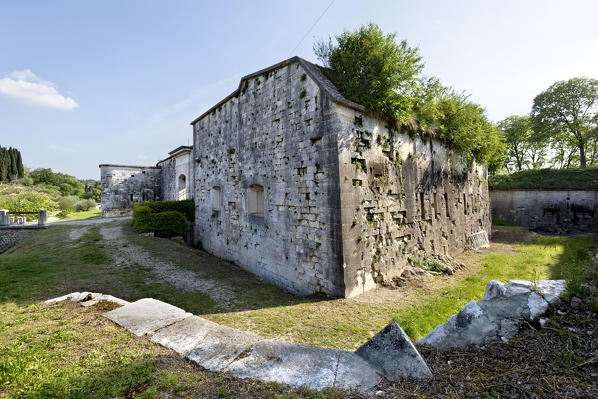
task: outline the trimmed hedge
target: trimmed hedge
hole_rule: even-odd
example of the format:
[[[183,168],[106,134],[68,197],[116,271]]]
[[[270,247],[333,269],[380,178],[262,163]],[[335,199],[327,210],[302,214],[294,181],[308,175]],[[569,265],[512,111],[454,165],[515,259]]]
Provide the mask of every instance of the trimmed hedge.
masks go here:
[[[187,227],[187,221],[193,221],[195,212],[195,204],[193,199],[180,201],[146,202],[138,202],[133,205],[133,226],[137,233],[147,233],[154,232],[156,236],[167,237],[182,235]]]
[[[135,203],[133,207],[133,217],[132,222],[133,226],[137,233],[149,233],[154,231],[153,216],[154,214],[150,208],[144,203]]]
[[[175,211],[165,211],[153,215],[152,219],[154,226],[154,234],[158,237],[167,237],[182,236],[187,226],[187,219],[181,212]]]
[[[133,209],[135,214],[135,208],[141,206],[147,206],[154,213],[158,213],[168,211],[177,211],[182,213],[189,221],[193,221],[195,216],[195,203],[193,199],[186,199],[188,200],[174,201],[166,201],[144,202],[139,202],[134,204]]]
[[[598,168],[573,168],[571,169],[539,169],[523,170],[507,175],[498,175],[490,176],[488,183],[490,190],[515,190],[519,189],[526,190],[598,190]]]

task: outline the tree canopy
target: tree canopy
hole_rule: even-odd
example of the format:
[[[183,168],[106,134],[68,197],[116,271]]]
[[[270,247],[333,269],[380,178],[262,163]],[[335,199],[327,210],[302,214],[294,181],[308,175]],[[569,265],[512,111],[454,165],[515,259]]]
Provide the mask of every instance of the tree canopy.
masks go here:
[[[546,154],[546,147],[540,136],[533,130],[530,116],[524,116],[514,115],[506,118],[498,123],[499,128],[502,129],[507,146],[507,156],[505,164],[507,171],[520,171],[525,168],[532,169],[538,168],[543,164]]]
[[[396,42],[396,34],[384,34],[377,25],[371,23],[351,32],[346,31],[326,41],[318,41],[314,46],[314,52],[324,66],[324,72],[346,98],[384,115],[390,121],[389,126],[399,126],[409,121],[416,121],[424,132],[431,133],[468,157],[488,166],[491,173],[504,165],[505,144],[495,126],[488,120],[484,110],[480,105],[472,103],[467,96],[441,85],[438,79],[421,76],[424,64],[418,49],[410,47],[406,41]]]
[[[579,166],[585,168],[588,163],[587,155],[591,153],[591,163],[595,162],[598,131],[598,80],[581,77],[555,83],[534,98],[531,114],[534,128],[545,140],[557,140],[563,147],[576,148],[579,158]]]
[[[74,195],[81,197],[85,194],[85,185],[82,183],[73,176],[61,173],[55,173],[49,168],[38,168],[31,172],[29,176],[33,180],[33,184],[47,189],[59,191],[63,196]]]
[[[0,183],[6,183],[11,182],[24,177],[24,169],[21,154],[19,150],[11,147],[7,148],[0,146]]]

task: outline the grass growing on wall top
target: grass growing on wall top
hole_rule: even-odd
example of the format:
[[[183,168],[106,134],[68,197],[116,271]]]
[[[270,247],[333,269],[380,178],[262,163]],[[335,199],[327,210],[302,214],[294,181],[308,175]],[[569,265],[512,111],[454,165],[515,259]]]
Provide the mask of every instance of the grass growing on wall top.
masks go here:
[[[489,190],[555,190],[598,190],[598,168],[587,168],[585,169],[573,168],[571,169],[540,169],[524,170],[506,175],[494,175],[489,177]]]

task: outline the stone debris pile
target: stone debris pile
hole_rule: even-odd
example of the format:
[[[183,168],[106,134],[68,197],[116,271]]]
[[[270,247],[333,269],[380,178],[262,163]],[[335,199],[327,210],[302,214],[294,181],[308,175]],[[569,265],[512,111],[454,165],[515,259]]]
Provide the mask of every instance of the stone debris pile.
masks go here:
[[[473,344],[479,345],[494,339],[500,339],[506,342],[517,334],[520,322],[525,319],[536,320],[545,313],[549,306],[557,304],[565,289],[566,284],[565,280],[541,280],[537,281],[523,280],[511,280],[508,285],[495,280],[488,282],[483,299],[477,302],[473,300],[468,303],[456,314],[450,317],[447,323],[438,326],[417,343],[441,349],[463,347]]]

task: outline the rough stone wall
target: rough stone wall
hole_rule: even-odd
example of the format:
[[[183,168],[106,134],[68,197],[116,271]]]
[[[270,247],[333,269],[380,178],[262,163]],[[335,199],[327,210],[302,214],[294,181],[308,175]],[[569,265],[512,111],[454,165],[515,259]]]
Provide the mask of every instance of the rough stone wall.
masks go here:
[[[10,229],[0,229],[0,254],[6,251],[31,234],[33,230],[21,230],[12,228]]]
[[[162,189],[162,200],[166,201],[173,200],[179,200],[179,189],[180,191],[179,178],[181,175],[185,175],[185,182],[186,198],[192,198],[193,191],[192,186],[193,178],[191,156],[189,152],[178,156],[171,157],[159,163],[158,166],[162,169],[161,173]]]
[[[334,116],[331,112],[331,102],[299,64],[295,62],[245,80],[237,93],[204,116],[194,122],[195,197],[197,206],[196,217],[196,237],[206,250],[222,258],[232,261],[275,284],[298,294],[325,293],[331,295],[344,295],[344,287],[340,240],[340,208],[337,141]],[[248,197],[251,184],[264,187],[264,207],[263,218],[248,213]],[[221,188],[220,210],[214,210],[211,191],[216,186]]]
[[[536,190],[492,190],[490,194],[492,214],[493,219],[507,222],[511,224],[528,228],[532,230],[549,233],[594,233],[598,231],[598,218],[596,214],[598,203],[598,191],[558,191]]]
[[[343,253],[345,268],[346,297],[356,295],[373,288],[378,283],[390,283],[399,277],[406,265],[415,265],[425,257],[434,254],[455,255],[468,247],[468,236],[481,230],[490,231],[489,203],[486,170],[470,164],[438,142],[405,133],[389,132],[382,121],[338,104],[335,112],[342,122],[342,138],[339,142],[339,157],[341,185]]]
[[[133,202],[161,200],[161,169],[157,167],[129,166],[117,165],[100,165],[101,183],[101,213],[102,217],[109,217],[130,215],[132,211]]]

